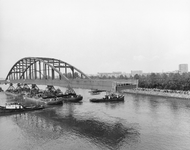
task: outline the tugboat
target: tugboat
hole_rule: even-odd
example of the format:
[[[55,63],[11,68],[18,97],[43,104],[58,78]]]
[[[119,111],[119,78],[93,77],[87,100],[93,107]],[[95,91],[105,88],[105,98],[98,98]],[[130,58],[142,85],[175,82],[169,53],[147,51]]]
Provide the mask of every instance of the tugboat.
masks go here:
[[[98,103],[99,102],[120,102],[124,101],[124,95],[113,93],[111,94],[106,94],[105,97],[101,98],[94,98],[90,99],[90,102],[94,102]]]
[[[15,102],[11,102],[13,103],[8,103],[4,106],[0,106],[0,114],[14,113],[21,112],[29,111],[40,110],[46,108],[42,105],[37,105],[29,107],[27,106],[23,106],[22,104]]]
[[[83,98],[83,96],[79,95],[76,94],[74,90],[70,87],[68,87],[68,88],[65,93],[65,94],[62,95],[62,98],[63,102],[80,102]]]

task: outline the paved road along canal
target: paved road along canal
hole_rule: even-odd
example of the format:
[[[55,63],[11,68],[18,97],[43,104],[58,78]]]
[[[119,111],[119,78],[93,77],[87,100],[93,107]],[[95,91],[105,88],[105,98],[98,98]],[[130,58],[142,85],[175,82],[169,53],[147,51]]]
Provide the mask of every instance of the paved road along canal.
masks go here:
[[[19,114],[3,116],[0,116],[0,150],[49,150],[87,150],[91,149],[96,150],[144,150],[189,150],[190,146],[190,101],[186,100],[148,96],[128,94],[125,95],[125,103],[92,103],[88,101],[92,97],[88,91],[89,90],[76,89],[76,92],[84,97],[82,103],[70,104],[66,103],[60,106],[49,107],[44,110]],[[0,93],[0,105],[4,105],[7,102],[14,99],[2,93]],[[21,102],[30,103],[34,102],[27,102],[23,100]],[[61,87],[62,92],[66,90]]]

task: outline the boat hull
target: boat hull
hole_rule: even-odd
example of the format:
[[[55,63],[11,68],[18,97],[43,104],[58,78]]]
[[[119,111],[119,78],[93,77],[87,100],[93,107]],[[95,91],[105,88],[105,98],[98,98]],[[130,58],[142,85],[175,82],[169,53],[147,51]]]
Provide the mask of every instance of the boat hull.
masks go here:
[[[33,97],[24,96],[24,99],[28,99],[28,100],[41,102],[47,105],[59,105],[63,104],[63,102],[62,98],[54,98],[56,97],[52,98],[46,98],[44,99],[40,97],[39,98]]]
[[[5,94],[11,96],[16,97],[20,95],[21,94],[17,94],[9,92],[5,92]]]
[[[77,96],[72,96],[74,97],[70,96],[66,97],[62,97],[63,102],[80,102],[83,98],[83,97],[79,95]]]
[[[111,99],[105,98],[98,98],[100,99],[96,98],[90,99],[90,102],[94,102],[98,103],[105,102],[123,102],[124,101],[124,97],[120,97],[122,98],[109,98]]]
[[[40,106],[26,107],[19,109],[7,109],[4,107],[0,106],[0,112],[1,116],[3,114],[11,114],[24,112],[31,111],[39,110],[44,109],[44,106]]]
[[[63,104],[63,102],[61,98],[52,98],[47,100],[46,98],[46,101],[41,100],[44,102],[46,103],[44,104],[51,105],[59,105]]]
[[[55,97],[43,97],[45,98],[41,97],[32,97],[24,96],[25,99],[37,101],[45,103],[47,105],[60,105],[64,103],[62,102],[79,102],[84,98],[80,95],[64,94],[62,95],[57,96],[59,97],[55,96],[57,97],[53,96]]]

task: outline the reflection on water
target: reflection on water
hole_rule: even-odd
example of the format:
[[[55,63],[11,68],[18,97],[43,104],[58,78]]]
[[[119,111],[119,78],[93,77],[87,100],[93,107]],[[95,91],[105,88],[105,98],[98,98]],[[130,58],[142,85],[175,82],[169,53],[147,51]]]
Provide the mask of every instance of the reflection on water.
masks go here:
[[[67,105],[67,109],[62,109],[61,107],[53,108],[35,113],[28,113],[24,115],[19,115],[15,116],[14,120],[21,129],[30,136],[32,136],[38,139],[43,135],[43,140],[55,139],[59,138],[65,134],[73,135],[86,139],[92,143],[96,145],[100,145],[102,147],[106,147],[110,149],[118,149],[123,143],[130,144],[138,142],[139,135],[138,131],[131,127],[127,127],[123,126],[123,124],[118,122],[114,123],[109,123],[89,118],[85,120],[83,119],[77,118],[73,116],[73,112],[72,110],[74,106],[72,105]]]
[[[188,149],[190,146],[190,101],[176,99],[138,95],[128,94],[125,95],[125,102],[121,103],[90,103],[89,100],[90,96],[87,91],[83,90],[78,90],[83,93],[84,98],[82,103],[76,103],[72,104],[66,103],[61,106],[48,107],[44,110],[0,117],[0,135],[5,138],[0,138],[1,149],[4,150],[10,149],[14,150],[18,149],[25,150],[25,149],[32,150],[48,150],[52,149],[56,150],[63,149],[79,149],[83,150],[92,149],[98,150],[103,149],[123,150],[127,149],[132,150],[136,149],[141,150],[153,149],[158,150],[168,150],[172,149],[176,150],[181,149]],[[13,101],[14,99],[3,94],[0,94],[1,104],[2,104],[8,101]],[[17,99],[29,105],[34,102],[29,101],[25,101],[21,99]]]
[[[124,105],[124,101],[119,101],[121,102],[109,102],[104,104],[107,108],[116,109],[119,107],[122,107]]]

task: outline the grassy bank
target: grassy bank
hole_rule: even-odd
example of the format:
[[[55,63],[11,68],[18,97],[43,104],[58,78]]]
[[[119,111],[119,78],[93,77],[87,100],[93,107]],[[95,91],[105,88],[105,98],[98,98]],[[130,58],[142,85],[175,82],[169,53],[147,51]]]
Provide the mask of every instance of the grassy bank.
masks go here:
[[[128,89],[122,90],[122,93],[140,94],[145,95],[157,96],[166,97],[176,98],[185,99],[190,99],[190,93],[186,91],[180,91],[166,90],[152,89],[148,89],[142,88],[144,89]]]

